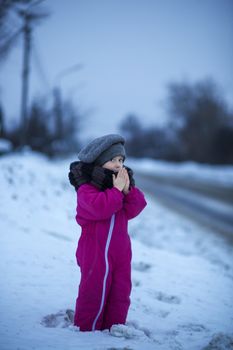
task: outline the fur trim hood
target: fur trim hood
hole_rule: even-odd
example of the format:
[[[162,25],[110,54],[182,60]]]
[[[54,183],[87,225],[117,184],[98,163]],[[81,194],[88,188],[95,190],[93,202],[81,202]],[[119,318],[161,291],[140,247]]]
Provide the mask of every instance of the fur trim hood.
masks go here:
[[[92,184],[98,188],[103,191],[108,188],[112,188],[113,186],[112,176],[114,173],[113,171],[91,163],[87,163],[80,161],[75,161],[70,164],[70,170],[68,175],[70,183],[74,186],[76,190],[83,184],[88,183]],[[129,176],[130,182],[130,187],[135,187],[135,182],[133,176],[133,171],[129,168],[125,166]]]

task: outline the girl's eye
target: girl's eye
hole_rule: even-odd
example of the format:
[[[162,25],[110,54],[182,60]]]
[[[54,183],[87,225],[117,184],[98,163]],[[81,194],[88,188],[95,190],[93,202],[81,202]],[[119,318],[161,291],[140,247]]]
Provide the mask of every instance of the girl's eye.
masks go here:
[[[113,159],[115,158],[111,159],[112,162],[117,162],[117,159]],[[119,159],[119,162],[122,163],[125,161],[123,159]]]

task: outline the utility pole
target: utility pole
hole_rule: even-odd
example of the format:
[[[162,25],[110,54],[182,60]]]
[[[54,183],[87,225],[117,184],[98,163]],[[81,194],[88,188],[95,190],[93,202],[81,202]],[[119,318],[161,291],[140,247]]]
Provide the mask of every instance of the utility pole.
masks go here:
[[[23,58],[22,77],[22,81],[21,104],[21,112],[20,119],[21,117],[20,138],[20,147],[23,147],[27,142],[28,118],[29,118],[28,111],[28,103],[29,87],[30,65],[31,47],[32,27],[32,23],[45,17],[47,17],[47,14],[43,14],[32,10],[29,6],[27,9],[21,9],[17,11],[18,14],[21,18],[23,22],[23,29],[22,27],[24,45],[23,46]],[[41,0],[34,4],[35,5],[43,0]]]
[[[14,45],[21,34],[23,35],[23,52],[22,81],[21,99],[20,116],[20,125],[19,146],[23,147],[27,142],[28,120],[29,116],[28,109],[29,81],[30,71],[31,47],[33,27],[34,23],[48,16],[48,13],[43,13],[43,9],[39,5],[46,0],[8,1],[0,0],[0,25],[1,29],[0,42],[0,59],[6,56]],[[18,15],[22,22],[21,26],[15,31],[11,27],[11,23],[8,23],[11,13]]]
[[[54,113],[54,119],[55,125],[54,125],[56,132],[55,131],[56,137],[57,141],[58,140],[61,138],[63,129],[63,108],[62,103],[61,90],[59,87],[55,87],[53,90],[53,97],[54,105],[53,109]]]
[[[19,13],[22,17],[24,21],[23,30],[23,38],[24,42],[23,57],[22,80],[21,104],[21,125],[20,132],[21,130],[20,139],[20,144],[22,148],[26,143],[27,132],[28,122],[28,102],[29,80],[29,72],[30,68],[29,61],[30,63],[31,41],[31,28],[30,23],[31,17],[30,13],[27,13],[27,11],[20,11]]]

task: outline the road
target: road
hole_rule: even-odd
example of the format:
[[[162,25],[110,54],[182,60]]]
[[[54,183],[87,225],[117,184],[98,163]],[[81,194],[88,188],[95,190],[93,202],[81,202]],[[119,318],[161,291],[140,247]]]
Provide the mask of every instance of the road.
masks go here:
[[[174,210],[179,212],[183,215],[185,215],[198,222],[209,227],[219,234],[219,233],[223,235],[233,244],[233,190],[219,186],[198,182],[194,180],[163,178],[160,176],[137,173],[135,177],[137,183],[144,191],[149,193],[157,199],[163,204]]]

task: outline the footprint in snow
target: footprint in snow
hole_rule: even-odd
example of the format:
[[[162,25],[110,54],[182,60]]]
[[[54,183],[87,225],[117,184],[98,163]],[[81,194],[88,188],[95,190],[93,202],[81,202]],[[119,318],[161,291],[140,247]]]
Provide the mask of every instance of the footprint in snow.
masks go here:
[[[153,292],[153,297],[159,301],[164,302],[170,304],[179,304],[181,303],[181,299],[178,297],[173,295],[169,295],[162,292]]]
[[[204,325],[200,324],[186,323],[188,324],[178,325],[179,330],[180,329],[182,329],[188,332],[192,332],[190,333],[197,332],[207,332],[209,331]]]
[[[112,347],[110,348],[105,349],[108,350],[133,350],[133,349],[128,347],[120,348]]]
[[[133,286],[137,287],[141,285],[141,282],[138,280],[133,279],[132,282]]]
[[[134,270],[142,272],[148,271],[151,267],[151,265],[143,262],[138,262],[140,263],[133,263],[133,265],[132,266]]]
[[[170,313],[169,311],[161,310],[158,311],[158,316],[162,318],[166,318]]]
[[[70,326],[73,325],[74,319],[74,311],[70,309],[66,309],[68,310],[62,310],[55,314],[51,314],[47,315],[42,319],[41,324],[46,327],[53,328],[58,327],[65,328]]]
[[[72,240],[71,238],[66,236],[63,234],[57,232],[44,229],[42,231],[46,233],[48,235],[52,237],[60,240],[67,241],[71,242]]]
[[[232,350],[233,348],[233,334],[225,334],[221,332],[219,333],[213,334],[212,338],[207,346],[206,346],[201,350],[212,350],[223,349],[227,349]]]

